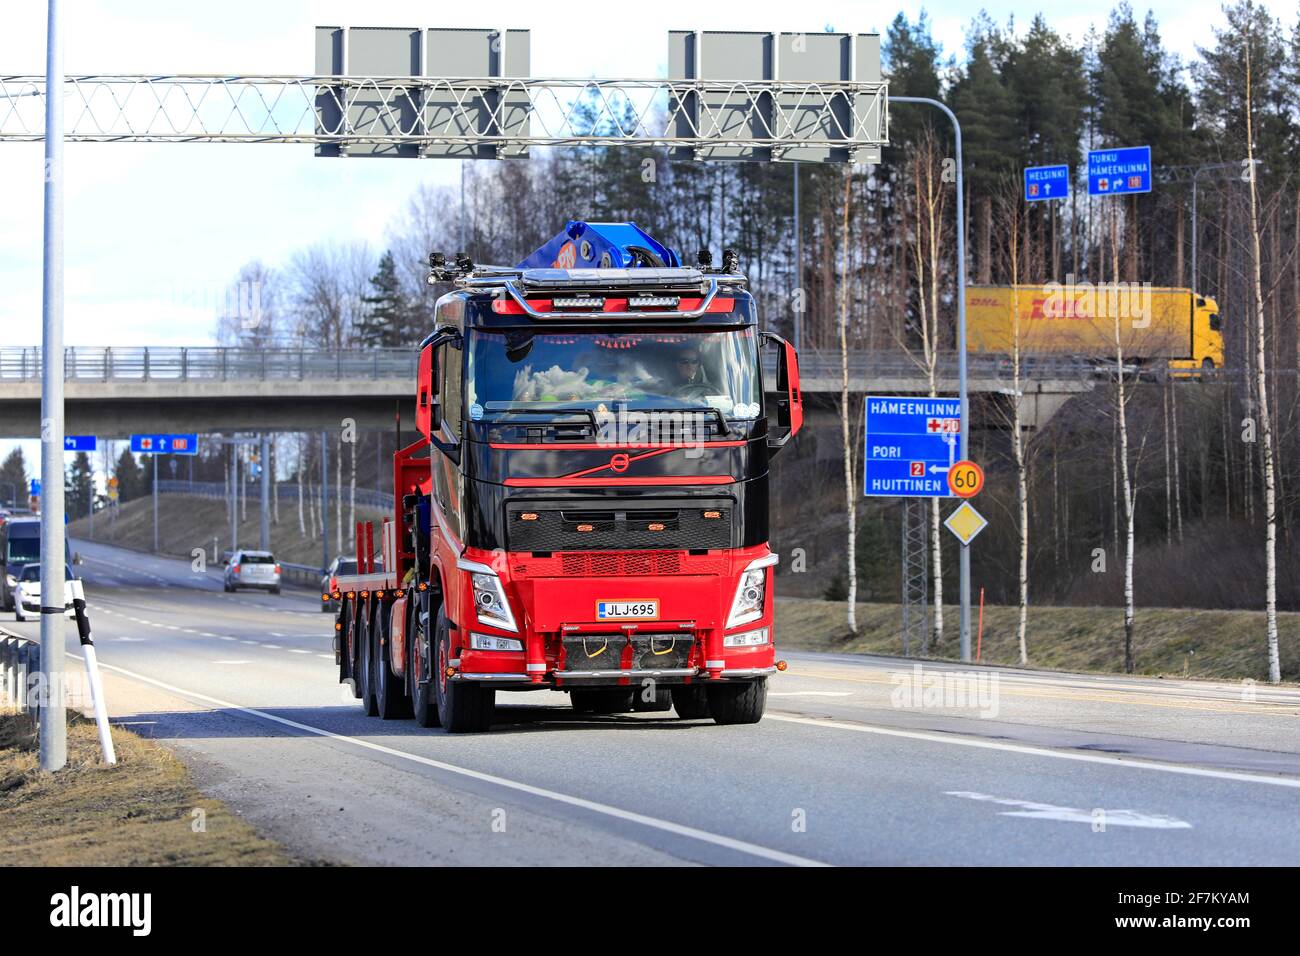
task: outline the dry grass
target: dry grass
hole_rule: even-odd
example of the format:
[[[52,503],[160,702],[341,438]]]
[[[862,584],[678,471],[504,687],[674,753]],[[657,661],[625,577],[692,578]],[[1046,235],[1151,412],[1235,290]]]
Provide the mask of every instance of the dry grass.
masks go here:
[[[1267,664],[1263,612],[1165,609],[1138,609],[1135,621],[1135,670],[1141,674],[1236,680],[1243,678],[1267,679]],[[1029,610],[1027,636],[1029,664],[1037,667],[1075,671],[1121,672],[1123,667],[1123,610],[1092,607],[1037,607]],[[850,636],[845,625],[845,603],[788,597],[777,604],[777,647],[847,653],[902,654],[900,606],[864,603],[858,606],[858,635]],[[982,658],[985,662],[1008,665],[1018,664],[1015,607],[987,606],[984,615]],[[1283,680],[1300,681],[1300,613],[1279,613],[1279,626]],[[955,659],[958,655],[958,610],[952,605],[945,607],[945,639],[931,656]],[[972,644],[975,640],[977,610],[972,610]]]
[[[113,767],[102,765],[94,723],[69,712],[67,768],[55,774],[41,772],[30,720],[11,711],[0,713],[0,864],[29,866],[286,865],[298,863],[276,844],[263,838],[218,801],[204,797],[194,788],[187,770],[168,750],[117,727],[112,732],[119,764]],[[204,832],[195,832],[196,810],[202,811]]]

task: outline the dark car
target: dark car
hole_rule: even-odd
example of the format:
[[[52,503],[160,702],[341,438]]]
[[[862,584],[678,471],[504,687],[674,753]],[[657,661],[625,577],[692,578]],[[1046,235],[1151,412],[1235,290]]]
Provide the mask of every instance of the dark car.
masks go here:
[[[15,610],[14,592],[18,584],[18,573],[23,566],[30,564],[39,564],[41,557],[40,519],[36,517],[12,517],[0,526],[0,608],[6,611]],[[74,559],[65,539],[65,564],[81,564],[79,557]]]
[[[333,594],[338,590],[337,579],[340,575],[353,575],[357,573],[357,561],[353,558],[338,556],[331,562],[321,580],[321,594]],[[328,601],[322,600],[320,609],[324,612],[337,612],[339,603],[332,599]]]

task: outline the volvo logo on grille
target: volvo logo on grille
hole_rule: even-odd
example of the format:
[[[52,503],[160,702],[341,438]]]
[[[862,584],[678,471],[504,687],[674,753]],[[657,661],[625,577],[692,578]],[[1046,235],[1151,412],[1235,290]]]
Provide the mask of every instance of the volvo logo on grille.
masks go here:
[[[630,459],[628,454],[620,452],[613,455],[610,460],[609,466],[615,473],[621,473],[626,471],[630,463]]]

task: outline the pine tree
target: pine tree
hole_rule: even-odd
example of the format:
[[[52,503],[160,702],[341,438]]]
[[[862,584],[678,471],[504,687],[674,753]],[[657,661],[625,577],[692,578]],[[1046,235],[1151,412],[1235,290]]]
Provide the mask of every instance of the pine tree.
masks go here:
[[[25,460],[21,447],[14,447],[0,466],[0,503],[12,507],[16,507],[26,502],[28,479]]]
[[[413,317],[402,293],[394,259],[391,251],[386,251],[380,260],[376,274],[369,279],[373,293],[363,297],[366,309],[354,332],[360,345],[371,347],[400,347],[411,344]]]
[[[119,500],[124,503],[139,497],[150,489],[145,483],[144,475],[132,452],[128,449],[123,449],[114,468],[114,475],[118,480]]]
[[[68,469],[65,479],[65,511],[71,521],[89,514],[94,493],[93,470],[88,454],[83,451],[76,454],[72,466]]]

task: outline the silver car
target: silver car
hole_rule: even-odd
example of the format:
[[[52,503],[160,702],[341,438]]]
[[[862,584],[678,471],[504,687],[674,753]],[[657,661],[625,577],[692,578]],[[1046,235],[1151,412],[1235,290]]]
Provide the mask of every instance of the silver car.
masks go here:
[[[272,553],[264,551],[238,550],[231,554],[226,564],[223,581],[225,592],[234,592],[241,588],[250,588],[267,590],[274,594],[279,594],[281,590],[281,568]]]

